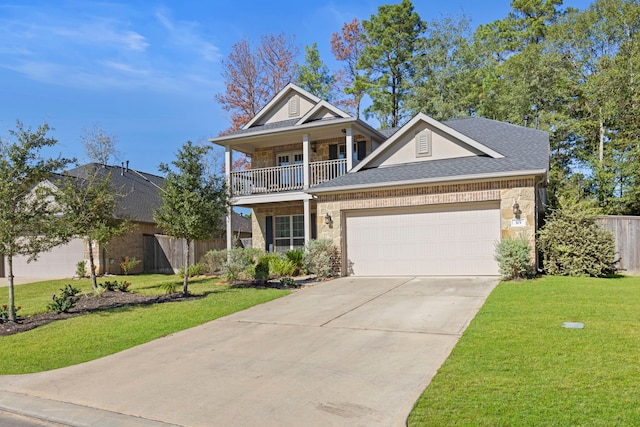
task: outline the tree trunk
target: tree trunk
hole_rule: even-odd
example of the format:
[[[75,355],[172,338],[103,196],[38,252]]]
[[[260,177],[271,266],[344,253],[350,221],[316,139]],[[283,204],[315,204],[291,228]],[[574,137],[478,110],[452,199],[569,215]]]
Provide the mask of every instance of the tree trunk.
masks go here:
[[[602,114],[602,109],[600,106],[599,113],[599,163],[601,167],[603,166],[604,150],[604,140],[605,132]]]
[[[183,295],[186,296],[188,295],[188,287],[189,269],[190,249],[190,245],[191,241],[188,239],[186,239],[186,250],[185,265],[184,269],[183,288]]]
[[[93,249],[93,243],[92,239],[88,238],[87,237],[87,242],[89,247],[89,251],[90,271],[90,275],[92,283],[92,286],[93,290],[97,290],[98,286],[97,285],[96,268],[94,260]]]
[[[13,264],[12,254],[7,256],[8,268],[8,293],[9,299],[8,316],[8,320],[12,322],[16,321],[15,299],[14,292],[14,287]]]

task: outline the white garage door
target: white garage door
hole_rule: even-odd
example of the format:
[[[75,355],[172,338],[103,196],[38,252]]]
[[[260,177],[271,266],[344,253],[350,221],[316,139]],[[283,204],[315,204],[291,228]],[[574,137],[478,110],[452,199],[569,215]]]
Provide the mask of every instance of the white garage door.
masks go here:
[[[496,240],[500,240],[500,212],[498,203],[469,204],[443,205],[426,208],[398,208],[383,210],[366,210],[348,213],[346,217],[346,257],[350,274],[362,276],[372,276],[389,275],[393,276],[434,275],[499,275],[497,262],[493,259]]]
[[[77,263],[84,259],[84,239],[74,239],[67,244],[56,247],[50,251],[40,254],[37,260],[27,263],[27,257],[18,256],[13,259],[13,268],[14,276],[19,277],[65,278],[73,277],[75,273]],[[8,274],[8,270],[5,266],[5,274]]]

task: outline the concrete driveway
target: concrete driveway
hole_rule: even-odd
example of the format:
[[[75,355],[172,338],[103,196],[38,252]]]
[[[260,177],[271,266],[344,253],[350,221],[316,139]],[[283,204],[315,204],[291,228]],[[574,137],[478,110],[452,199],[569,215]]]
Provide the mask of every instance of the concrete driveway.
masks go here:
[[[498,280],[494,278],[341,278],[297,292],[291,295],[93,362],[39,374],[0,377],[0,409],[76,426],[301,426],[401,426],[419,395],[437,371]]]

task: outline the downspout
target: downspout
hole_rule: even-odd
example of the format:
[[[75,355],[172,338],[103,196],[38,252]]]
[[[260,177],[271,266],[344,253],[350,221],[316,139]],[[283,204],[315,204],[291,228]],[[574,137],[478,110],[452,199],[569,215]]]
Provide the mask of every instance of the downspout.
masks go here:
[[[539,224],[539,213],[540,209],[538,207],[538,203],[543,203],[540,199],[539,192],[540,185],[544,183],[547,180],[545,175],[542,175],[539,180],[535,181],[536,204],[535,209],[535,217],[534,238],[536,266],[536,270],[538,273],[542,273],[540,258],[540,254],[539,250],[537,246],[537,238],[536,240]]]

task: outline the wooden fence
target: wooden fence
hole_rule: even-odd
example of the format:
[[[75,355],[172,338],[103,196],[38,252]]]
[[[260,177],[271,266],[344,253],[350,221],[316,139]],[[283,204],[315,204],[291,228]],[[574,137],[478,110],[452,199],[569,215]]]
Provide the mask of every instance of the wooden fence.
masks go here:
[[[620,259],[617,266],[623,274],[636,275],[640,275],[640,216],[602,216],[597,219],[602,227],[613,232],[616,242],[616,257]]]
[[[165,235],[155,234],[155,235],[144,235],[144,269],[145,273],[157,273],[168,274],[177,273],[184,265],[184,260],[186,249],[186,240],[182,239],[174,239]],[[213,240],[191,242],[190,263],[200,262],[205,254],[210,250],[215,249],[226,249],[226,239],[211,239]]]

